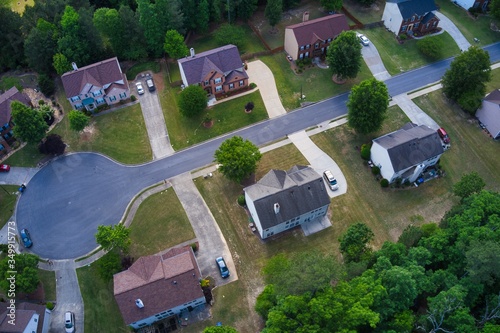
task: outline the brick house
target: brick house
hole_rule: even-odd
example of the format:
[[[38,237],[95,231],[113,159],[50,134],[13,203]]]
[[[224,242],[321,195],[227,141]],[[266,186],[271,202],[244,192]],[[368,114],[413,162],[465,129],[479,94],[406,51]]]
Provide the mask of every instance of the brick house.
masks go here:
[[[184,311],[190,311],[196,307],[205,305],[206,301],[200,285],[201,274],[191,246],[182,248],[175,248],[162,255],[153,255],[140,258],[127,270],[114,275],[114,295],[125,323],[135,329],[150,325],[157,321],[177,316]]]
[[[487,11],[488,4],[491,2],[488,0],[450,0],[452,1],[466,10],[471,9],[469,8],[479,9],[483,11]]]
[[[263,239],[288,230],[296,226],[301,225],[321,219],[326,216],[330,203],[330,199],[322,177],[315,170],[308,166],[301,166],[297,165],[287,171],[277,170],[271,170],[254,185],[244,188],[246,204],[260,236]]]
[[[421,35],[433,31],[438,27],[439,19],[433,12],[437,9],[434,0],[387,0],[382,19],[386,28],[392,32],[397,36],[404,33],[411,35],[416,33]]]
[[[200,85],[210,95],[218,95],[239,90],[248,86],[248,76],[245,69],[237,47],[234,44],[221,47],[197,54],[192,48],[189,56],[178,60],[181,76],[184,86],[195,85]]]
[[[90,112],[101,105],[111,105],[119,103],[122,100],[127,100],[130,96],[130,89],[125,75],[122,71],[117,58],[115,57],[80,68],[74,63],[72,63],[73,69],[72,71],[64,73],[61,78],[68,99],[74,109],[80,110],[84,108]]]
[[[331,15],[312,20],[308,20],[308,14],[304,14],[304,22],[288,26],[285,29],[284,49],[294,60],[308,58],[320,57],[326,55],[327,49],[330,44],[341,32],[350,30],[346,17],[342,14]]]
[[[32,108],[32,104],[28,96],[18,91],[17,87],[12,87],[4,93],[0,95],[0,124],[1,128],[0,135],[0,154],[7,154],[11,149],[11,145],[15,140],[12,129],[14,125],[11,118],[11,103],[14,101],[18,101]]]

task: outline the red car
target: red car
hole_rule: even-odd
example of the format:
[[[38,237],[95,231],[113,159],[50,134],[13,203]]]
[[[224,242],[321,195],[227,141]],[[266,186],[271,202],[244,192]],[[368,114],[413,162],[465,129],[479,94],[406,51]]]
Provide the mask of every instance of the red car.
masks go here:
[[[6,172],[10,171],[10,166],[5,164],[0,164],[0,172]]]

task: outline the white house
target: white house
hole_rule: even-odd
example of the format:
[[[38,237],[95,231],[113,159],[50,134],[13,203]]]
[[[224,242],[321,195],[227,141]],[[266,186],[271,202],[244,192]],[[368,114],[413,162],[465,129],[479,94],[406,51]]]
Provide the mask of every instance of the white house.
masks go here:
[[[437,28],[440,19],[432,12],[437,9],[433,0],[387,0],[382,17],[385,27],[396,35],[405,34],[417,34],[422,35],[431,32]]]
[[[467,10],[470,8],[480,9],[484,11],[486,11],[488,5],[490,1],[488,0],[451,0],[451,1]]]
[[[425,171],[427,167],[435,165],[444,151],[443,144],[436,131],[424,125],[418,126],[409,122],[399,130],[377,138],[372,141],[371,154],[371,159],[374,165],[380,168],[381,175],[391,183],[400,178],[404,183],[405,181],[414,182]]]
[[[497,89],[492,92],[486,96],[483,100],[481,108],[476,112],[476,116],[479,120],[486,128],[494,139],[500,139],[500,90]]]
[[[294,166],[289,171],[277,170],[271,170],[255,184],[244,189],[246,202],[249,211],[261,238],[264,239],[297,226],[323,218],[327,213],[330,203],[330,199],[322,177],[309,166]]]

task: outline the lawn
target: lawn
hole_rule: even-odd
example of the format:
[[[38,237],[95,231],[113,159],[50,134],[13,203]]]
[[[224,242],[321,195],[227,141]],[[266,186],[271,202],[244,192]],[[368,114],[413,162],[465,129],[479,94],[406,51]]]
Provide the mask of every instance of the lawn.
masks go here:
[[[23,148],[17,151],[4,161],[5,164],[21,167],[36,167],[39,162],[47,156],[40,153],[38,149],[38,145],[34,144],[26,144]]]
[[[362,31],[376,47],[388,72],[393,75],[423,66],[431,62],[426,57],[422,55],[417,46],[417,40],[406,40],[403,44],[399,44],[393,33],[388,31],[384,27],[374,29],[362,30]],[[459,54],[460,50],[451,36],[446,32],[435,37],[440,39],[445,46],[442,52],[440,59],[444,59]],[[438,59],[432,60],[437,61]]]
[[[141,203],[130,227],[131,232],[130,236],[132,243],[130,250],[131,256],[136,259],[142,256],[154,254],[173,246],[195,238],[195,235],[188,218],[172,187],[159,193],[150,196]]]
[[[23,86],[21,81],[19,77],[5,75],[1,78],[0,83],[0,90],[5,91],[15,86],[20,92],[23,88]]]
[[[13,214],[14,209],[17,201],[17,191],[19,186],[15,185],[0,185],[1,189],[0,190],[0,229],[4,226]]]
[[[452,1],[446,0],[436,0],[436,5],[440,7],[440,12],[449,18],[459,29],[468,41],[473,45],[484,46],[496,42],[500,40],[500,32],[495,32],[490,29],[490,24],[493,20],[491,17],[483,15],[480,16],[476,19],[471,18],[464,9],[453,4]],[[477,44],[473,38],[477,38],[481,41]]]
[[[177,98],[181,88],[171,88],[167,87],[161,94],[160,98],[165,119],[172,146],[177,150],[196,144],[252,124],[267,119],[268,115],[263,102],[259,91],[231,100],[226,101],[209,108],[207,112],[193,118],[188,118],[181,115],[177,107]],[[253,101],[255,107],[251,113],[244,113],[244,107],[248,101]],[[210,128],[203,127],[203,123],[207,114],[213,119],[213,126]]]
[[[56,301],[56,289],[55,272],[53,271],[48,271],[40,269],[38,269],[39,276],[44,288],[45,298],[46,301]]]
[[[16,12],[22,15],[25,9],[25,6],[34,6],[34,0],[2,0],[1,2],[0,0],[0,5],[4,6],[8,6],[10,7],[12,11]]]
[[[111,280],[108,284],[99,276],[96,262],[88,266],[77,269],[79,284],[84,303],[85,331],[88,332],[131,332],[124,322],[113,294],[113,284]]]
[[[372,6],[367,7],[363,5],[362,6],[358,0],[343,0],[343,6],[354,16],[360,21],[364,24],[367,24],[381,21],[383,13],[385,6],[385,1],[380,0],[376,0]]]
[[[160,64],[159,62],[151,61],[146,61],[144,62],[140,62],[134,65],[129,69],[127,70],[126,75],[128,80],[135,80],[136,76],[141,72],[147,71],[151,71],[157,74],[160,70]]]

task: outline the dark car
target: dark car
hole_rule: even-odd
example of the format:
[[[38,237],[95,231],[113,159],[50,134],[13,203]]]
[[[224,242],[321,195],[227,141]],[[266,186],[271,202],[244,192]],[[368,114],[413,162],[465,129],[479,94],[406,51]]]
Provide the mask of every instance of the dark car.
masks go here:
[[[24,245],[26,248],[30,248],[33,244],[31,237],[27,229],[23,229],[20,231],[20,235]]]
[[[222,278],[226,278],[230,276],[230,274],[229,269],[228,269],[224,259],[221,257],[219,257],[215,259],[215,260],[220,272]]]
[[[155,86],[153,80],[150,78],[146,80],[146,84],[150,92],[156,91],[155,90]]]
[[[0,172],[6,172],[10,171],[10,166],[5,164],[0,164]]]

